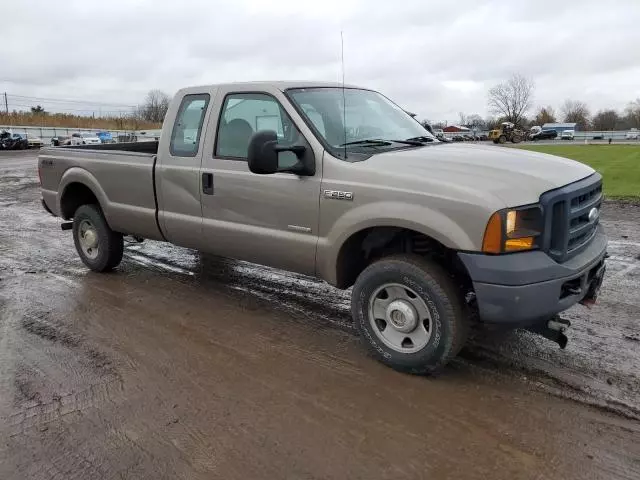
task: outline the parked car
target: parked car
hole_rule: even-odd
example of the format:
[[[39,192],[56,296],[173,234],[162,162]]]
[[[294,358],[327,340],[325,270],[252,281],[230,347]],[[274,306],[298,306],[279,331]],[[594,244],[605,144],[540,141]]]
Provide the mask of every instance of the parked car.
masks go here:
[[[551,129],[547,129],[545,130],[540,130],[539,132],[535,133],[531,133],[529,138],[533,141],[546,140],[552,140],[557,139],[558,134],[556,130]]]
[[[99,132],[95,135],[100,139],[101,143],[115,143],[115,141],[112,136],[111,132],[105,131],[101,132]]]
[[[27,139],[21,135],[4,130],[5,131],[0,132],[0,149],[6,150],[10,150],[27,149],[29,146]]]
[[[97,145],[102,143],[99,137],[93,133],[84,132],[80,133],[73,133],[71,136],[71,140],[70,145]]]
[[[433,133],[436,138],[440,141],[446,143],[450,142],[453,140],[452,139],[446,136],[443,130],[444,129],[434,129]]]
[[[625,139],[630,140],[640,140],[640,131],[636,130],[631,130],[627,132],[625,136]]]
[[[574,140],[575,136],[575,131],[573,130],[566,130],[561,133],[561,140]]]
[[[27,137],[28,144],[28,148],[41,148],[43,145],[43,141],[38,137],[34,135],[28,134],[27,133],[26,139]]]
[[[603,140],[605,139],[605,135],[601,133],[597,134],[594,134],[592,137],[593,140]]]
[[[71,143],[71,137],[69,136],[60,135],[51,138],[51,146],[59,146],[70,145]]]
[[[474,148],[439,143],[417,122],[378,92],[335,84],[300,82],[260,82],[193,87],[177,91],[167,111],[160,141],[96,146],[91,151],[78,148],[42,149],[38,163],[44,208],[68,221],[80,260],[90,269],[101,273],[115,268],[123,258],[123,235],[170,242],[209,253],[319,277],[340,289],[352,288],[351,311],[360,339],[376,358],[399,371],[424,374],[439,370],[462,349],[471,322],[499,323],[503,327],[525,327],[565,346],[567,322],[556,315],[579,302],[593,304],[601,286],[608,240],[598,220],[602,199],[602,176],[584,163],[519,149]],[[355,137],[344,139],[343,113],[337,107],[346,95],[352,114],[348,118]],[[378,125],[389,137],[358,136],[371,125]]]

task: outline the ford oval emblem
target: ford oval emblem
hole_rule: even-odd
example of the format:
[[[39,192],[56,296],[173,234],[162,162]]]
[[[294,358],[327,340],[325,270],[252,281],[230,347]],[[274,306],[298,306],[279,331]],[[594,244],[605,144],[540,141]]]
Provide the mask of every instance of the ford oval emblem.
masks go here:
[[[592,223],[596,221],[598,219],[599,215],[599,211],[598,209],[594,207],[589,211],[588,218],[589,222]]]

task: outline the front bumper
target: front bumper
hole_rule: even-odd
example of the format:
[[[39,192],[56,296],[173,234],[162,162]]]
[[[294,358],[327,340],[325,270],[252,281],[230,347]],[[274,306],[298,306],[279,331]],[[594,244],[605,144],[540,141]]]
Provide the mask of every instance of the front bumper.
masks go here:
[[[580,302],[590,293],[590,289],[598,274],[602,272],[607,246],[607,238],[602,227],[598,226],[593,239],[585,250],[564,263],[558,263],[541,251],[526,252],[495,256],[467,253],[458,253],[473,282],[480,318],[483,322],[525,327],[544,321]]]

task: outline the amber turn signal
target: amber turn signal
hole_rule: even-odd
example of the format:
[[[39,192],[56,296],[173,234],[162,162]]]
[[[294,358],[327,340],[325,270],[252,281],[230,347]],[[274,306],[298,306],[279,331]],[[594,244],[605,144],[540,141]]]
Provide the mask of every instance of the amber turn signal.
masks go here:
[[[487,225],[483,239],[482,251],[486,253],[492,253],[497,254],[502,252],[502,221],[500,213],[496,212],[491,217]]]
[[[513,251],[524,250],[529,250],[533,248],[534,244],[534,237],[521,237],[523,238],[510,239],[506,240],[505,245],[505,251],[509,252]]]

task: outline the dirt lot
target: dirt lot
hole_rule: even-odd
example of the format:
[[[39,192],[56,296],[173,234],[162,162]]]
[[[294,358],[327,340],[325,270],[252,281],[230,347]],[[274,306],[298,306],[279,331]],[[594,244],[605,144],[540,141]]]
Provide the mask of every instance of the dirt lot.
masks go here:
[[[122,266],[113,275],[90,274],[76,256],[70,233],[60,231],[59,222],[40,208],[35,153],[0,153],[0,479],[200,478],[243,479],[379,478],[470,479],[640,479],[640,207],[607,205],[602,217],[611,237],[608,273],[599,304],[590,310],[578,306],[567,313],[573,324],[567,350],[529,333],[479,332],[442,376],[436,379],[407,376],[389,370],[366,356],[350,324],[348,295],[315,280],[241,262],[204,258],[190,250],[152,242],[128,245]]]

